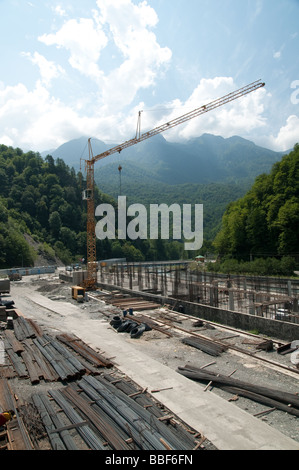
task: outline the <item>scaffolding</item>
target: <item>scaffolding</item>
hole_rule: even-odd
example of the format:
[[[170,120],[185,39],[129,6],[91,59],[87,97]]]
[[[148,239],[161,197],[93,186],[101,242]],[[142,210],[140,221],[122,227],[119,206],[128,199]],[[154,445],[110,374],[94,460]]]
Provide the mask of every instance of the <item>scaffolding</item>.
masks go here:
[[[177,299],[227,310],[261,316],[267,318],[299,323],[298,299],[299,295],[299,281],[295,279],[276,278],[257,276],[246,276],[212,273],[202,270],[192,271],[185,266],[183,268],[176,264],[166,263],[153,263],[148,266],[141,263],[122,263],[109,266],[101,266],[98,275],[99,282],[141,292],[146,292]]]

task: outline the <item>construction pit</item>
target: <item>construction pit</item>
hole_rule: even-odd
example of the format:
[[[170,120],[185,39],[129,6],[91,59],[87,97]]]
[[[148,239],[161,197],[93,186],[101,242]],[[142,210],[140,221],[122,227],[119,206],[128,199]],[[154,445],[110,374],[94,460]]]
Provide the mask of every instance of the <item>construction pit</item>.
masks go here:
[[[136,452],[142,450],[187,456],[205,450],[299,450],[299,425],[298,367],[290,361],[290,354],[278,354],[278,349],[288,345],[281,340],[235,330],[181,313],[166,305],[160,305],[141,299],[135,301],[117,290],[98,290],[88,294],[84,302],[77,303],[71,296],[71,284],[60,280],[56,273],[43,276],[24,276],[22,280],[11,284],[11,292],[5,298],[14,300],[14,308],[7,311],[8,321],[1,321],[0,339],[3,345],[1,373],[1,409],[15,409],[15,417],[1,432],[1,448],[8,450],[102,450],[113,453],[121,451]],[[116,318],[121,324],[133,322],[138,325],[147,325],[140,336],[132,337],[129,330],[120,331],[115,322]]]

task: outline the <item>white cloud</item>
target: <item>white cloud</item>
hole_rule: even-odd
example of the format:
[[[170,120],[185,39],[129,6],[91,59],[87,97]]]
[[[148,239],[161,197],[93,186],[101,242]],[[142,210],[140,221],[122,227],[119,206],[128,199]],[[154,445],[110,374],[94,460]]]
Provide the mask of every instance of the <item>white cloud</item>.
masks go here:
[[[114,108],[127,105],[131,103],[139,90],[143,88],[147,88],[154,84],[158,74],[170,61],[172,54],[169,48],[160,46],[155,35],[150,29],[157,25],[158,18],[154,10],[144,1],[135,6],[130,0],[120,0],[117,2],[110,0],[98,0],[97,3],[101,14],[98,19],[99,23],[108,24],[114,43],[122,55],[124,59],[120,66],[111,71],[105,78],[102,94],[102,101],[105,106]]]
[[[99,10],[93,10],[93,18],[83,18],[66,21],[57,33],[45,34],[39,37],[40,41],[49,46],[66,49],[69,53],[69,62],[72,67],[98,84],[99,91],[98,96],[99,101],[98,105],[103,106],[103,110],[114,111],[132,103],[139,90],[153,85],[158,75],[169,62],[171,58],[171,52],[169,48],[160,46],[155,35],[151,30],[158,23],[158,18],[154,10],[144,1],[135,6],[131,0],[102,0],[97,2]],[[104,71],[101,61],[101,54],[107,45],[116,47],[122,61],[110,71]]]
[[[71,105],[62,102],[49,92],[52,81],[63,73],[70,86],[74,77],[66,67],[62,67],[57,63],[49,60],[37,51],[33,53],[27,52],[22,54],[39,67],[40,78],[31,89],[21,83],[12,87],[2,84],[0,88],[0,125],[2,141],[25,148],[42,151],[48,148],[55,147],[72,138],[84,134],[110,140],[118,141],[127,140],[136,124],[137,115],[124,113],[124,108],[132,103],[139,90],[153,85],[158,75],[168,63],[171,57],[171,51],[166,47],[160,46],[155,35],[151,30],[158,22],[157,13],[144,1],[135,6],[131,0],[103,0],[98,3],[99,10],[92,12],[93,17],[66,20],[57,32],[39,36],[39,42],[67,52],[70,66],[90,81],[90,88],[84,81],[85,95],[78,95],[78,100]],[[118,53],[116,66],[107,72],[102,71],[101,54],[109,42]],[[78,75],[73,89],[79,89]],[[91,98],[94,98],[92,106],[85,106]],[[62,14],[62,10],[58,8],[55,13]],[[98,130],[104,130],[105,134],[101,136]],[[91,109],[96,110],[90,118]],[[96,85],[98,93],[94,93]]]
[[[3,145],[9,146],[13,146],[14,145],[14,141],[6,135],[2,135],[1,137],[0,135],[0,143]]]
[[[44,34],[38,38],[40,41],[49,46],[55,45],[59,48],[65,48],[70,52],[69,62],[71,66],[82,74],[97,80],[102,77],[102,73],[99,68],[97,62],[99,59],[102,49],[106,47],[107,43],[107,38],[105,34],[100,28],[96,28],[93,19],[80,18],[79,21],[72,19],[64,23],[60,30],[53,34]]]
[[[73,108],[52,97],[47,88],[38,81],[34,90],[30,91],[22,84],[12,87],[0,88],[0,128],[4,129],[2,142],[18,142],[18,147],[41,151],[55,147],[73,138],[84,135],[94,136],[105,141],[122,142],[135,136],[138,111],[144,109],[144,102],[134,106],[129,113],[125,113],[121,110],[104,114],[100,112],[92,117],[83,114],[80,108]],[[199,136],[206,132],[227,137],[234,135],[241,135],[245,137],[249,131],[265,126],[262,103],[264,90],[258,90],[240,99],[169,130],[162,135],[168,140],[177,141]],[[146,131],[180,116],[237,89],[231,77],[217,77],[213,79],[202,79],[199,84],[187,100],[183,103],[178,99],[164,105],[163,110],[159,107],[148,112],[144,110],[142,114],[142,133]]]
[[[136,104],[139,90],[153,88],[155,83],[170,62],[172,54],[170,48],[160,46],[154,29],[159,21],[153,8],[145,0],[135,4],[130,0],[97,0],[98,9],[92,11],[92,17],[66,20],[56,32],[42,35],[37,39],[45,45],[52,46],[67,54],[70,66],[79,73],[73,74],[67,65],[63,68],[57,63],[49,60],[38,52],[23,54],[39,67],[40,78],[31,89],[22,84],[10,87],[0,83],[0,141],[24,148],[40,151],[55,147],[68,140],[83,135],[95,136],[105,141],[122,142],[135,136],[138,110],[144,109],[142,116],[142,133],[238,89],[232,77],[217,77],[201,80],[185,102],[177,99],[165,104],[147,112],[144,103]],[[265,130],[267,123],[264,115],[265,89],[260,89],[236,101],[203,115],[164,133],[164,137],[169,140],[181,140],[199,136],[206,132],[226,136],[239,135],[252,139],[253,131]],[[296,116],[292,116],[275,137],[268,138],[269,145],[288,145],[298,130]],[[70,84],[72,104],[64,103],[55,97],[54,88],[48,88],[62,73],[68,81],[63,82]],[[105,55],[109,50],[111,45],[116,58],[108,71],[104,66]],[[56,14],[63,14],[62,9],[57,9]],[[81,77],[87,80],[80,82]]]
[[[299,143],[299,117],[295,115],[290,115],[287,119],[285,125],[281,127],[276,137],[272,135],[269,138],[269,146],[274,149],[281,151],[285,151],[293,148],[296,143]]]
[[[58,6],[54,7],[54,11],[57,15],[62,16],[66,16],[66,12],[60,5],[56,5]]]
[[[22,55],[29,58],[31,62],[39,67],[41,78],[42,83],[46,86],[50,86],[52,79],[57,78],[65,73],[64,69],[59,65],[57,65],[53,62],[48,60],[43,56],[37,52],[34,52],[34,54],[28,53],[23,53]]]
[[[13,87],[7,87],[0,90],[0,127],[2,131],[0,142],[26,149],[41,151],[58,146],[70,139],[86,134],[95,130],[98,123],[96,119],[84,117],[80,117],[75,111],[58,100],[50,96],[49,91],[38,81],[33,91],[29,91],[23,84],[19,84]]]
[[[166,132],[164,136],[167,140],[171,140],[175,141],[197,137],[205,133],[220,135],[224,137],[230,137],[234,135],[240,135],[246,137],[252,130],[266,126],[266,121],[263,115],[263,98],[266,93],[264,89],[260,89],[234,101],[191,120],[186,123]],[[162,124],[194,110],[232,92],[236,91],[237,87],[231,77],[216,77],[212,79],[202,79],[188,99],[183,103],[178,100],[168,104],[170,110],[168,115],[164,114],[158,125]]]

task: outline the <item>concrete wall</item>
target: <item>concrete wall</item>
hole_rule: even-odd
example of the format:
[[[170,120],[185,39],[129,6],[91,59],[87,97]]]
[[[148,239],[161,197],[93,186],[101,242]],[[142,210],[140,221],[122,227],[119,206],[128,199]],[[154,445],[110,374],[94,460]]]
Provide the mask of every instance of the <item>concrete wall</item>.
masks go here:
[[[41,267],[34,267],[12,268],[0,270],[0,275],[7,275],[15,273],[18,273],[23,276],[28,275],[43,274],[50,273],[54,273],[57,267],[53,266],[43,266]]]
[[[116,290],[138,297],[142,296],[147,299],[160,303],[163,305],[167,304],[177,310],[182,306],[185,313],[199,318],[205,320],[246,331],[257,330],[260,334],[285,341],[291,341],[299,339],[299,324],[270,319],[259,316],[232,311],[190,302],[143,292],[135,291],[108,284],[98,283],[98,286],[108,290]]]
[[[3,293],[9,293],[10,291],[10,280],[8,279],[0,279],[0,294]]]

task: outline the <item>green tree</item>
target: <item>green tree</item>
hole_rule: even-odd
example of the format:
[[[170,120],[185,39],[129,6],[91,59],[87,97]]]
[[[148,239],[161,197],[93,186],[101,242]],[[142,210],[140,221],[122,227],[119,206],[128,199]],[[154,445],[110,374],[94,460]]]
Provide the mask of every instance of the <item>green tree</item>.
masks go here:
[[[61,240],[63,243],[71,253],[76,253],[77,245],[76,237],[76,233],[69,228],[68,227],[64,227],[62,226],[60,230],[60,236]]]
[[[281,161],[274,165],[269,175],[264,174],[259,176],[250,190],[241,198],[228,206],[223,216],[221,229],[215,238],[214,245],[218,253],[236,256],[240,259],[247,258],[252,254],[259,252],[277,254],[297,253],[298,249],[299,205],[299,145],[296,144],[293,151],[283,157]]]
[[[60,234],[61,226],[62,225],[60,216],[58,212],[56,211],[55,211],[51,213],[49,217],[49,227],[51,235],[55,238],[58,238]]]
[[[299,199],[293,196],[291,199],[287,200],[285,204],[281,207],[278,213],[277,220],[276,224],[280,231],[278,239],[278,252],[284,254],[292,253],[296,253],[298,249],[298,245],[299,237],[298,239],[299,216]]]

